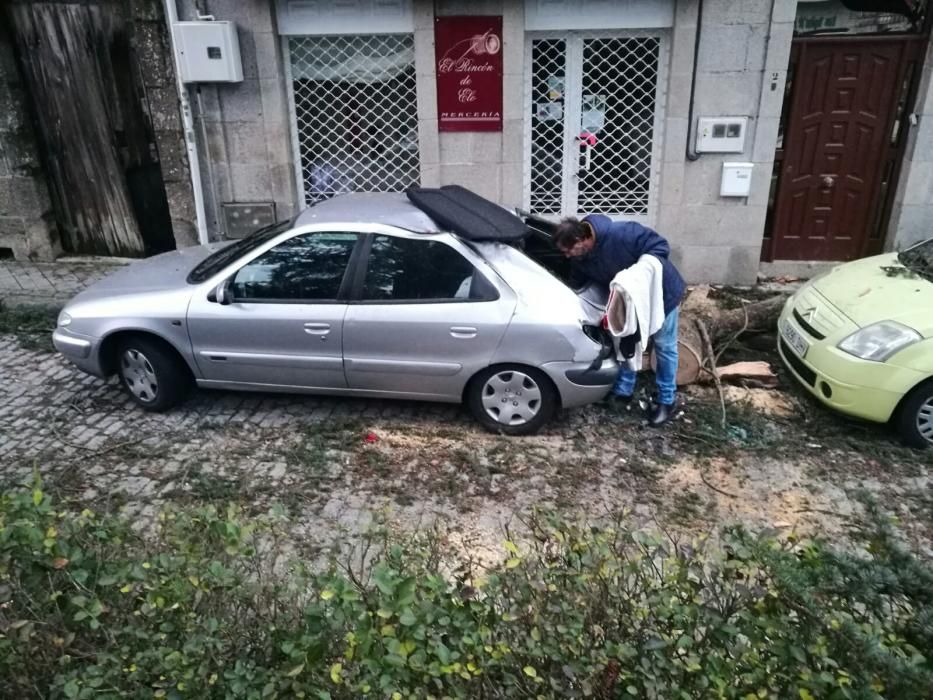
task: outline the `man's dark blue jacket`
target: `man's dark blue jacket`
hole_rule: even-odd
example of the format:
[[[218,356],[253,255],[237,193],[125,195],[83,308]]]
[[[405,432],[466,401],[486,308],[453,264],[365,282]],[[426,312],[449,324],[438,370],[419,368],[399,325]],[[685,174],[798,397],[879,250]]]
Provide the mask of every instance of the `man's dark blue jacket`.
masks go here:
[[[661,261],[663,273],[662,282],[664,313],[669,314],[682,300],[686,285],[681,275],[669,258],[670,250],[668,242],[655,231],[635,222],[614,222],[606,216],[597,214],[585,217],[583,221],[589,223],[596,235],[595,247],[588,255],[573,259],[573,282],[581,285],[588,281],[594,282],[607,288],[617,273],[635,264],[643,253],[653,255]]]

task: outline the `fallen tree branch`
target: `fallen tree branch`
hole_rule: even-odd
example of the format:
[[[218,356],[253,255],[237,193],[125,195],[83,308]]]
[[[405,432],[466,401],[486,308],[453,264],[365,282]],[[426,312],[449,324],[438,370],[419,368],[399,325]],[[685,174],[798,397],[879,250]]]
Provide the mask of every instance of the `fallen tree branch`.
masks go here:
[[[727,426],[727,418],[724,394],[720,377],[716,371],[715,362],[715,355],[706,325],[701,319],[696,319],[696,324],[701,337],[705,346],[706,358],[710,365],[709,370],[711,371],[718,393],[720,401],[722,414],[721,423],[722,429],[725,430]]]
[[[725,342],[716,354],[712,364],[714,368],[718,365],[721,357],[729,348],[748,328],[749,320],[748,307],[743,303],[744,320],[741,328]]]
[[[803,508],[792,511],[796,514],[805,513],[817,513],[817,514],[833,516],[845,520],[853,520],[853,516],[846,515],[832,510],[817,508],[808,508]]]
[[[701,472],[700,477],[703,483],[712,490],[717,492],[728,497],[734,498],[738,498],[738,495],[733,493],[728,492],[717,487],[710,483]]]

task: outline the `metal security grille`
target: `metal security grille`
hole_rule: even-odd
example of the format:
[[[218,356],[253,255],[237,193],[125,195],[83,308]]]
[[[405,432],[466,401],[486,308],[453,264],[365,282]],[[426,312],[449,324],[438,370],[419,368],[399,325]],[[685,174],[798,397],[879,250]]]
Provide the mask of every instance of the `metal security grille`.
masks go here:
[[[530,116],[526,126],[526,203],[533,212],[548,215],[598,212],[613,215],[648,219],[652,216],[653,166],[659,147],[655,126],[661,121],[662,40],[658,35],[612,36],[565,34],[531,38],[526,48],[532,68],[525,95]]]
[[[623,214],[647,214],[650,190],[660,42],[657,37],[588,39],[583,41],[582,98],[581,116],[583,130],[603,122],[597,134],[597,145],[593,147],[588,166],[581,174],[578,186],[578,210]],[[588,124],[588,112],[594,115]]]
[[[543,214],[558,214],[562,213],[563,189],[564,153],[565,144],[564,133],[565,126],[564,113],[566,46],[564,41],[557,38],[532,41],[532,89],[531,102],[534,107],[531,117],[531,131],[530,207],[533,212]]]
[[[288,48],[295,123],[293,127],[306,204],[311,204],[345,192],[401,191],[420,180],[413,39],[411,35],[373,35],[369,36],[335,36],[289,37]]]

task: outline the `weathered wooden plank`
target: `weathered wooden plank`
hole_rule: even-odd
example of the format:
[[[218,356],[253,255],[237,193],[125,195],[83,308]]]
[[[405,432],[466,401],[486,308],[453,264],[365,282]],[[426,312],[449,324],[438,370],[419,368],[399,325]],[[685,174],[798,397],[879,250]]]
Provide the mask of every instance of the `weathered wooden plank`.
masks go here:
[[[126,29],[118,3],[74,4],[47,2],[16,3],[8,7],[45,151],[64,247],[71,252],[113,255],[142,255],[146,248],[132,207],[125,174],[127,165],[140,157],[127,145],[139,143],[135,137],[128,142],[126,125],[134,120],[128,115],[118,80],[126,80],[128,67],[114,64],[122,52],[113,49],[126,39]]]

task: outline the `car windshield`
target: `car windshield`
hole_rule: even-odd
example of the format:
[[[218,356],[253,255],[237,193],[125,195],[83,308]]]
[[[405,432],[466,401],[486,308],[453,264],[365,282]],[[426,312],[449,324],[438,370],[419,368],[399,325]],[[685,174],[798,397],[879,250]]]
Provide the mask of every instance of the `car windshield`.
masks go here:
[[[259,229],[245,237],[217,251],[198,264],[190,273],[187,278],[188,284],[197,284],[203,282],[222,269],[232,261],[250,252],[277,235],[291,228],[293,220],[286,220]]]
[[[929,281],[933,282],[933,238],[899,253],[898,258],[899,262],[910,271],[920,276]]]

